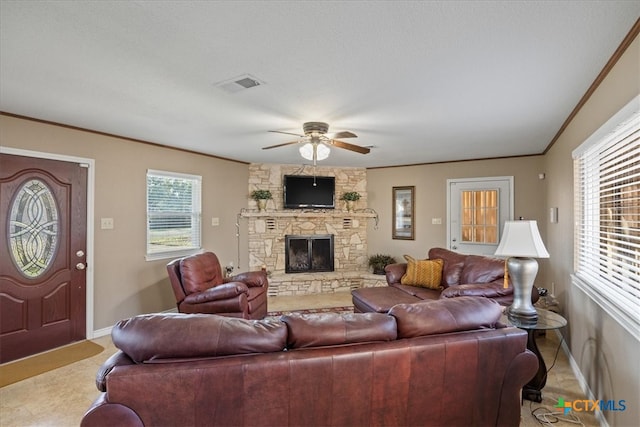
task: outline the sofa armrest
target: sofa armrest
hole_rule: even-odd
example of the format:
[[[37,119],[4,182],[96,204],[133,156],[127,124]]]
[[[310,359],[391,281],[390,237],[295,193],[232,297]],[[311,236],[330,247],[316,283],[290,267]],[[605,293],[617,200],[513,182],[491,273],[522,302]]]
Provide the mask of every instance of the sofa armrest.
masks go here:
[[[116,366],[120,366],[131,365],[135,364],[128,355],[121,351],[118,351],[111,356],[102,364],[97,373],[95,381],[97,389],[102,392],[106,392],[106,377]]]
[[[503,280],[480,284],[462,284],[464,285],[451,286],[443,290],[441,294],[441,298],[448,298],[466,296],[477,296],[489,298],[501,297],[511,295],[513,294],[513,289],[511,286],[504,288]]]
[[[251,271],[238,274],[224,279],[224,283],[233,282],[241,282],[245,284],[249,287],[268,287],[268,280],[267,275],[265,271]]]
[[[110,426],[133,427],[145,427],[139,416],[130,408],[122,404],[109,403],[107,398],[106,393],[102,393],[94,402],[84,415],[80,424],[81,427],[105,427]]]
[[[521,420],[521,390],[527,382],[531,380],[535,374],[538,368],[538,359],[530,350],[526,350],[514,358],[506,370],[502,389],[500,409],[498,413],[498,419],[495,425],[502,426],[512,425],[514,426],[519,425]]]
[[[467,284],[449,287],[443,290],[440,297],[443,298],[449,298],[463,296],[477,296],[491,298],[498,298],[513,295],[513,288],[510,282],[509,287],[505,288],[503,278],[489,283],[481,284]],[[539,294],[536,287],[534,285],[531,296],[532,303],[535,303],[539,298]]]
[[[401,283],[402,276],[406,273],[407,267],[407,263],[398,263],[394,264],[390,264],[385,267],[386,280],[388,285],[391,285],[395,283]]]
[[[210,288],[202,292],[190,294],[184,300],[185,303],[190,304],[197,304],[226,299],[233,298],[243,293],[248,293],[248,288],[246,284],[239,282],[230,282]]]

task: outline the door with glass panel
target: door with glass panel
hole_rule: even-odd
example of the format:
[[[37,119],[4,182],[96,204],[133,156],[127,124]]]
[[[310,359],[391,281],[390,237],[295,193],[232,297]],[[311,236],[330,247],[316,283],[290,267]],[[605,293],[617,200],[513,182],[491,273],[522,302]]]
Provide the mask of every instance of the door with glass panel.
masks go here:
[[[504,222],[513,218],[513,177],[492,177],[490,178],[464,179],[456,179],[448,180],[448,205],[449,217],[447,235],[450,249],[464,254],[489,255],[494,253],[499,242]]]
[[[86,223],[87,168],[76,163],[4,154],[0,154],[0,271],[0,362],[7,362],[86,338]]]

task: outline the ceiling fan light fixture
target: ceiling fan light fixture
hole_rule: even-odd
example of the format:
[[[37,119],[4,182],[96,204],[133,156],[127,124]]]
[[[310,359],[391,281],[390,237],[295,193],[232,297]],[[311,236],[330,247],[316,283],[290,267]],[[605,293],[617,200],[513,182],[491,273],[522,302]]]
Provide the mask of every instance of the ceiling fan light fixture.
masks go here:
[[[313,146],[311,143],[307,143],[301,146],[300,145],[299,151],[302,157],[308,160],[313,160]]]
[[[312,143],[306,143],[299,148],[299,152],[303,158],[313,161],[314,159],[314,151],[315,153],[315,160],[319,161],[327,159],[329,157],[330,151],[329,147],[324,144]]]
[[[316,145],[317,155],[317,160],[324,160],[328,158],[330,153],[330,149],[327,145],[323,144],[318,144]]]

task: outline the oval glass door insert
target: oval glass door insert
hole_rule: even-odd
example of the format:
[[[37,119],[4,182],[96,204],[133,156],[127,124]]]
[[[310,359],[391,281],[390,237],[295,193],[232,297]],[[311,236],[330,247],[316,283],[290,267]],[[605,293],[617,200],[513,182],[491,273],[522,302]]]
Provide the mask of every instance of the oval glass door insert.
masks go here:
[[[42,180],[32,179],[24,184],[18,191],[10,208],[9,227],[9,246],[12,259],[19,271],[28,278],[36,278],[42,275],[48,268],[53,260],[58,246],[59,212],[51,190]]]

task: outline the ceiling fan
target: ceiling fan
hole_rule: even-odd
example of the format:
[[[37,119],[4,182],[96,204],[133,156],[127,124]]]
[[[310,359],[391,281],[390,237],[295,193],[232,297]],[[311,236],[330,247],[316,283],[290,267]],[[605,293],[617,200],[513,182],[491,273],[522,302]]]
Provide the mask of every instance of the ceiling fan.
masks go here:
[[[309,160],[313,160],[314,166],[318,160],[323,160],[327,158],[330,151],[329,146],[341,148],[363,154],[368,154],[370,149],[338,140],[337,138],[355,138],[358,136],[353,133],[348,131],[339,132],[332,134],[328,134],[329,124],[322,122],[307,122],[303,124],[304,134],[299,134],[280,131],[268,131],[270,132],[298,136],[298,140],[265,147],[262,149],[270,149],[300,143],[305,143],[300,148],[300,152],[303,157]]]

